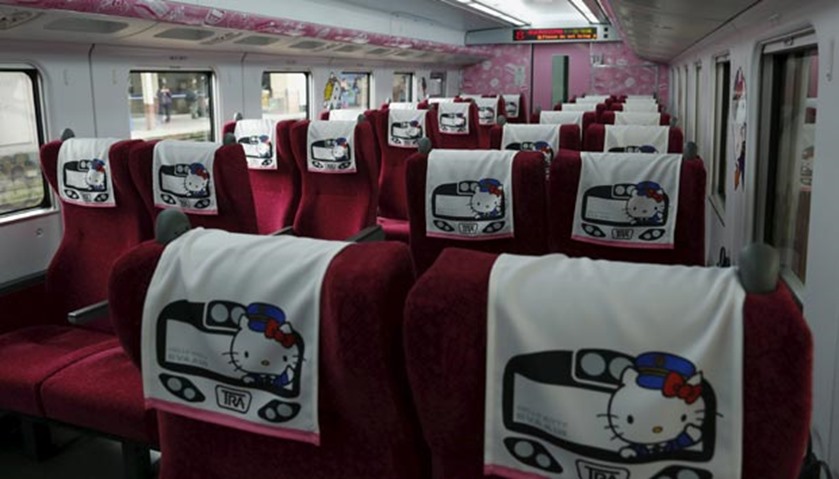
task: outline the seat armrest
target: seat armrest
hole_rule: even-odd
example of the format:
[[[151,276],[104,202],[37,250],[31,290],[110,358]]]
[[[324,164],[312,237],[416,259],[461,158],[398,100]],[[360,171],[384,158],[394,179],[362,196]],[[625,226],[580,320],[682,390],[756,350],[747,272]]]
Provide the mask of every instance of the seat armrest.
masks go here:
[[[68,315],[68,320],[71,324],[80,325],[88,323],[98,319],[106,317],[109,313],[109,306],[107,301],[103,301],[69,312]]]
[[[46,276],[45,270],[40,272],[36,273],[19,278],[6,282],[0,283],[0,296],[3,296],[17,292],[45,282]]]
[[[269,234],[271,235],[269,236],[277,236],[292,235],[294,234],[293,227],[294,226],[288,226],[281,228],[281,229]]]
[[[379,225],[375,225],[364,229],[348,238],[347,241],[357,243],[362,243],[380,241],[385,241],[385,234],[383,228]]]

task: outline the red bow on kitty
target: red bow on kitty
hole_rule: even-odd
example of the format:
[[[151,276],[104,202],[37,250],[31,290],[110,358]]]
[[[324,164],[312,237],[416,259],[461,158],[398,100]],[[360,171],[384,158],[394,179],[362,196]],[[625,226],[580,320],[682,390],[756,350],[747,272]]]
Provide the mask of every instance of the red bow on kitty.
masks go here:
[[[277,341],[287,348],[292,347],[296,342],[296,337],[292,331],[288,328],[290,332],[287,333],[281,330],[281,325],[287,323],[281,323],[274,319],[268,319],[266,323],[264,334],[266,338],[273,339]]]
[[[685,401],[688,405],[692,404],[701,396],[702,390],[701,384],[694,386],[686,383],[685,379],[679,373],[671,372],[667,375],[662,390],[663,397],[677,397]]]

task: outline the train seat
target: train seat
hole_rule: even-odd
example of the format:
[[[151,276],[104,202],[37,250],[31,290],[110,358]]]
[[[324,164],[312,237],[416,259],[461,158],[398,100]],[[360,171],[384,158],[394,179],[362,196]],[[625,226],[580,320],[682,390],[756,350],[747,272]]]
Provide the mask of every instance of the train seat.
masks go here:
[[[559,148],[564,149],[569,149],[579,151],[581,146],[581,138],[580,127],[574,124],[557,125],[559,132]],[[494,125],[490,131],[490,149],[502,149],[502,139],[504,126],[500,125]]]
[[[597,259],[647,263],[678,264],[702,266],[705,262],[705,200],[706,173],[703,162],[699,157],[682,161],[680,175],[678,204],[673,249],[649,249],[617,247],[573,240],[572,234],[582,161],[579,152],[562,150],[551,166],[549,190],[550,210],[550,250],[570,256],[582,256]]]
[[[300,203],[293,225],[293,233],[300,236],[335,240],[344,239],[376,224],[376,212],[378,204],[378,185],[379,171],[373,127],[370,121],[358,121],[355,128],[354,145],[356,172],[347,174],[326,173],[309,170],[307,138],[311,121],[299,121],[291,130],[292,149],[301,175],[302,191]]]
[[[469,104],[468,111],[465,119],[454,113],[445,113],[446,117],[441,119],[441,109],[449,108],[441,104],[434,105],[430,110],[437,116],[437,121],[432,123],[430,139],[435,147],[449,149],[478,149],[480,146],[480,129],[478,113],[478,109],[474,102],[468,101],[446,102],[447,105],[452,103],[459,104]],[[453,130],[460,126],[466,120],[468,127],[468,133],[455,133],[443,131],[446,128]]]
[[[356,477],[426,478],[430,466],[404,373],[401,326],[405,297],[415,281],[408,246],[395,242],[349,245],[333,259],[324,278],[321,295],[319,410],[320,446],[247,432],[163,412],[159,413],[162,454],[159,477],[165,479],[192,477],[248,477],[254,479],[281,477],[285,479]],[[114,304],[114,317],[122,343],[138,368],[140,363],[140,334],[145,294],[164,247],[156,242],[146,242],[120,259],[112,275],[110,297]]]
[[[606,111],[601,114],[600,123],[605,124],[609,124],[613,125],[616,124],[616,119],[618,114],[623,113],[618,111],[610,110],[611,111]],[[659,113],[658,125],[663,126],[670,126],[671,122],[671,115],[664,113]]]
[[[522,92],[518,94],[506,94],[500,95],[504,102],[504,109],[503,114],[509,123],[528,123],[529,117],[529,113],[526,97]]]
[[[547,206],[544,156],[538,152],[518,152],[513,161],[511,182],[514,194],[512,217],[514,225],[514,238],[504,238],[475,240],[441,237],[431,237],[427,236],[426,215],[426,190],[429,154],[418,153],[408,158],[407,177],[408,202],[411,238],[410,243],[417,272],[420,273],[430,267],[442,250],[448,247],[459,246],[483,251],[525,254],[543,254],[547,252]],[[450,195],[442,195],[451,197],[446,200],[456,205],[463,203],[462,194]],[[460,211],[461,219],[470,220],[474,215]],[[478,159],[487,152],[476,150],[475,154]],[[462,178],[453,179],[453,182],[461,183]]]
[[[250,184],[247,161],[243,149],[237,145],[227,145],[218,147],[215,153],[211,178],[213,178],[218,211],[215,215],[187,213],[194,225],[204,227],[244,233],[258,233],[257,216]],[[130,165],[132,179],[144,202],[149,213],[154,221],[163,209],[154,204],[152,167],[156,142],[147,142],[132,149]],[[194,159],[185,157],[177,159],[188,165]]]
[[[276,168],[270,169],[249,168],[248,172],[257,219],[259,233],[268,234],[292,224],[300,198],[300,176],[296,163],[291,155],[290,138],[290,128],[297,120],[285,120],[276,123],[275,142]],[[229,122],[224,125],[223,135],[235,134],[236,122]]]
[[[598,152],[604,151],[604,147],[606,140],[606,131],[607,125],[601,124],[594,124],[589,126],[585,134],[583,147],[583,151]],[[684,146],[684,136],[682,130],[677,127],[670,127],[668,132],[667,153],[682,153]],[[639,131],[650,127],[638,126],[633,126],[633,129]],[[650,137],[656,134],[654,130]]]
[[[483,477],[484,455],[485,394],[487,350],[487,317],[490,274],[498,255],[449,248],[419,280],[407,299],[405,325],[406,365],[424,435],[431,449],[435,477]],[[797,477],[807,442],[811,406],[812,338],[795,300],[785,285],[781,283],[768,294],[747,293],[743,309],[744,346],[743,355],[743,433],[742,478]],[[624,477],[606,473],[602,477]],[[575,464],[562,464],[573,469]],[[684,477],[705,477],[689,474]]]
[[[664,112],[664,107],[655,103],[655,101],[648,102],[638,102],[634,105],[629,102],[617,102],[610,105],[608,109],[612,111],[627,111],[650,112]]]

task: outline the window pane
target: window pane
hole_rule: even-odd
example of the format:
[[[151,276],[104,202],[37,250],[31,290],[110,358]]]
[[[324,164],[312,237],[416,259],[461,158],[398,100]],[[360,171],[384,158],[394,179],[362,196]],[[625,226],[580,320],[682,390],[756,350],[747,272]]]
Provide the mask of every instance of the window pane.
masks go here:
[[[342,72],[339,80],[341,89],[340,96],[340,108],[344,109],[355,108],[369,108],[370,91],[369,79],[370,75],[367,73],[362,73]]]
[[[40,140],[35,87],[33,77],[26,73],[18,71],[0,71],[0,215],[6,214],[34,207],[45,206],[46,191],[45,184],[39,165],[39,152]]]
[[[263,118],[279,121],[291,119],[308,119],[308,75],[304,73],[271,73],[265,72],[262,77],[262,106]]]
[[[730,62],[716,63],[716,84],[715,89],[716,93],[715,106],[715,148],[714,157],[715,161],[713,181],[714,183],[713,190],[724,207],[726,195],[726,175],[728,162],[727,160],[728,124],[730,108]]]
[[[412,82],[413,74],[407,73],[395,73],[394,78],[392,95],[391,97],[393,102],[409,102],[413,101],[412,94]]]
[[[135,71],[130,73],[128,97],[130,107],[131,139],[172,139],[206,141],[214,141],[212,74],[205,72],[167,72]]]
[[[775,55],[775,66],[778,70],[776,83],[773,87],[775,104],[771,142],[770,175],[768,194],[767,226],[766,230],[767,240],[781,252],[782,267],[791,271],[804,284],[806,277],[806,262],[813,166],[815,158],[814,148],[817,105],[818,62],[817,49],[813,49]]]

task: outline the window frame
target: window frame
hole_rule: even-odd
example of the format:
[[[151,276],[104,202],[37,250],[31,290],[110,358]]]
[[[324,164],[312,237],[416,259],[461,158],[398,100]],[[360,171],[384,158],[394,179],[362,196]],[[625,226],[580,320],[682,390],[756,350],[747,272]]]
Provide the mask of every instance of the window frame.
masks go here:
[[[710,201],[722,225],[725,226],[725,216],[727,195],[726,191],[729,148],[728,149],[731,107],[731,60],[728,52],[714,57],[713,105],[712,152],[710,189],[709,194]],[[724,80],[720,82],[719,74],[721,68],[728,72],[723,74]],[[720,90],[721,82],[723,91]]]
[[[218,116],[219,108],[215,96],[218,89],[218,73],[213,67],[205,70],[192,68],[178,69],[169,68],[149,69],[139,69],[132,68],[128,69],[129,79],[131,74],[154,73],[158,74],[163,73],[194,74],[209,74],[209,80],[207,84],[208,88],[207,93],[210,100],[210,105],[208,105],[208,112],[210,112],[210,137],[206,142],[216,142],[220,141],[219,136]],[[129,125],[129,138],[132,139],[132,131],[130,122]],[[153,141],[159,139],[149,139]],[[131,107],[129,103],[129,112]]]
[[[373,98],[374,88],[373,79],[373,75],[371,71],[355,70],[341,70],[339,75],[365,75],[367,78],[368,87],[367,104],[348,108],[349,109],[362,108],[360,109],[368,110],[372,109]]]
[[[394,71],[394,78],[397,76],[408,76],[409,78],[407,87],[408,95],[406,102],[414,102],[414,86],[415,78],[416,74],[414,72],[398,71]],[[397,100],[392,98],[392,101],[397,101]]]
[[[694,63],[694,103],[692,131],[692,141],[698,145],[700,144],[701,130],[700,125],[702,120],[700,114],[701,110],[700,106],[702,103],[700,99],[701,94],[700,87],[702,83],[700,79],[702,72],[702,61],[698,61]]]
[[[305,118],[300,120],[310,120],[312,113],[312,86],[313,82],[312,78],[313,76],[311,71],[303,70],[263,70],[262,75],[269,74],[267,75],[276,74],[301,74],[305,75],[306,81],[305,80],[306,88],[306,105]],[[264,116],[265,112],[263,111],[260,113]],[[261,75],[260,80],[261,82]]]
[[[0,64],[0,73],[8,72],[25,74],[31,82],[33,95],[33,104],[38,146],[38,151],[46,143],[47,139],[43,85],[41,72],[34,65]],[[43,195],[40,203],[26,208],[0,213],[0,224],[6,224],[36,216],[57,211],[57,204],[54,200],[49,182],[42,168],[40,161],[40,155],[38,152],[38,169],[42,179]]]

